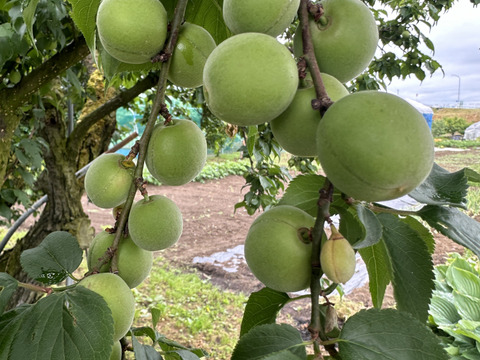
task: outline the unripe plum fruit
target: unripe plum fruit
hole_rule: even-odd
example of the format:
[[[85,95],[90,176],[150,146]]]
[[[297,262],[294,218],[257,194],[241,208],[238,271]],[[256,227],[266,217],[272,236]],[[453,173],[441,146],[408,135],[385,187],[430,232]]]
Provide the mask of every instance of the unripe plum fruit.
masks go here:
[[[293,100],[287,109],[279,116],[270,122],[271,128],[275,138],[282,147],[290,153],[297,156],[310,157],[316,156],[317,152],[316,145],[316,138],[317,128],[321,118],[320,111],[312,109],[311,101],[317,97],[314,86],[304,88],[299,88]],[[322,79],[326,90],[331,100],[336,101],[345,96],[348,95],[348,91],[342,83],[332,76],[327,74],[321,74]]]
[[[275,37],[283,33],[293,20],[299,8],[300,0],[224,0],[223,3],[223,17],[226,25],[235,34],[250,32],[254,32],[263,33]]]
[[[148,145],[145,163],[149,172],[154,177],[164,185],[182,185],[188,183],[198,175],[204,166],[207,158],[207,145],[205,137],[202,131],[193,121],[187,120],[173,120],[166,125],[162,123],[156,125],[153,131]]]
[[[187,88],[195,88],[201,86],[203,82],[203,71],[206,60],[216,46],[215,41],[208,31],[202,27],[191,23],[185,22],[180,29],[177,41],[172,55],[168,73],[168,79],[175,85]]]
[[[137,246],[143,249],[151,251],[163,250],[175,244],[181,236],[183,229],[183,221],[181,213],[175,202],[162,195],[153,195],[146,199],[140,200],[133,205],[130,212],[128,220],[128,225],[130,236]]]
[[[102,0],[98,9],[96,22],[98,35],[102,44],[105,49],[111,56],[120,61],[131,64],[142,64],[150,61],[152,57],[162,50],[167,36],[167,27],[168,23],[166,10],[159,0]]]
[[[130,237],[121,238],[119,244],[117,252],[118,260],[118,274],[126,283],[131,288],[137,287],[149,275],[153,261],[153,256],[152,252],[143,249],[139,247],[132,241]],[[90,271],[95,267],[98,261],[113,244],[115,234],[111,234],[103,230],[95,236],[90,246],[87,261],[87,266]],[[112,262],[108,262],[99,269],[100,272],[108,272]]]
[[[128,285],[118,276],[111,273],[100,273],[91,275],[81,280],[78,284],[78,286],[82,286],[97,293],[102,296],[110,309],[112,314],[114,326],[114,333],[113,340],[116,341],[120,340],[128,331],[133,321],[135,309],[135,299]]]
[[[261,281],[264,285],[272,289],[283,292],[293,292],[303,290],[309,286],[311,275],[311,263],[312,247],[310,241],[305,240],[307,230],[314,226],[314,218],[299,208],[287,205],[280,205],[266,211],[256,218],[249,229],[245,243],[245,259],[250,269],[257,279]]]
[[[371,201],[383,201],[400,197],[410,192],[424,181],[432,169],[434,158],[434,142],[427,123],[422,115],[411,105],[400,97],[388,93],[373,91],[362,91],[348,95],[334,103],[325,113],[317,130],[317,151],[322,168],[334,186],[347,195],[358,200]]]
[[[86,173],[84,181],[85,188],[88,198],[97,206],[103,208],[113,208],[125,202],[134,177],[134,166],[133,162],[125,162],[125,156],[120,154],[113,153],[109,154],[104,154],[95,159],[91,164]]]
[[[242,126],[257,125],[272,120],[286,109],[294,97],[298,84],[298,73],[296,63],[287,48],[271,36],[259,33],[243,33],[229,38],[217,46],[210,55],[205,65],[203,77],[205,99],[209,108],[215,116],[229,123]]]
[[[122,347],[120,342],[119,341],[115,341],[113,346],[111,355],[110,356],[109,360],[121,360],[122,356]]]
[[[319,3],[323,5],[324,15],[320,21],[316,23],[311,17],[309,21],[309,27],[316,57],[320,70],[333,76],[343,83],[348,82],[366,69],[373,57],[379,40],[379,36],[375,18],[369,9],[359,0],[323,0]],[[294,51],[297,56],[303,55],[301,27],[298,27],[294,37]]]
[[[355,252],[348,240],[343,237],[333,225],[331,227],[332,231],[331,235],[327,241],[322,246],[320,257],[320,261],[322,269],[326,276],[332,281],[336,283],[345,283],[352,278],[355,272],[356,263]]]

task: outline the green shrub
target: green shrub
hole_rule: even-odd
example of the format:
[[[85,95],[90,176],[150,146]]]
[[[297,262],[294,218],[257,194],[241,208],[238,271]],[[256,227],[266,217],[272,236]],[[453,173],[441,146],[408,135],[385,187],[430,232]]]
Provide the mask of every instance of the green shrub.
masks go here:
[[[445,134],[453,134],[457,132],[464,134],[466,128],[470,125],[465,119],[457,117],[450,117],[437,120],[432,123],[432,133],[434,137],[438,137]]]
[[[474,256],[463,256],[455,253],[450,255],[447,264],[435,267],[435,289],[431,300],[429,312],[429,324],[440,339],[443,346],[453,359],[480,359],[480,275],[478,267],[478,259]]]
[[[474,140],[458,140],[444,139],[440,139],[435,141],[435,146],[441,148],[445,147],[460,148],[471,148],[480,147],[480,141]]]

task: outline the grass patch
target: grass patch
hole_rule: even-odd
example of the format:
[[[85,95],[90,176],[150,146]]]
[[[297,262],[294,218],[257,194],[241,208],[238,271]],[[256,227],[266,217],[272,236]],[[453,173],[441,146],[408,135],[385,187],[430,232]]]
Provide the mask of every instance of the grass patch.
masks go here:
[[[162,315],[156,329],[168,338],[186,346],[202,348],[209,353],[211,359],[227,359],[231,354],[238,338],[242,315],[247,297],[242,294],[236,294],[222,290],[213,285],[207,280],[202,280],[195,271],[177,269],[163,257],[156,257],[149,278],[134,291],[138,309],[135,319],[134,326],[151,325],[150,308],[157,308]]]

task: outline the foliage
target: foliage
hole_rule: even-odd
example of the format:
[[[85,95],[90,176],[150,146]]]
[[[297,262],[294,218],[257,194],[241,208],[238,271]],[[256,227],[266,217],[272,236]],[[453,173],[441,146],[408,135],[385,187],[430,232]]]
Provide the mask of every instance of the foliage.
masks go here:
[[[435,289],[433,293],[429,310],[429,325],[441,340],[442,344],[452,359],[474,359],[480,357],[480,339],[479,328],[480,314],[478,310],[478,304],[480,300],[480,274],[478,266],[478,258],[472,257],[463,257],[455,253],[450,255],[446,264],[435,267]]]
[[[441,139],[436,139],[435,144],[436,147],[443,148],[456,148],[467,149],[476,148],[480,147],[480,141],[476,140],[457,140],[445,139],[439,138]]]
[[[470,125],[465,119],[457,117],[447,117],[439,120],[435,120],[432,124],[432,134],[436,137],[448,134],[452,135],[457,132],[464,134],[466,128]]]

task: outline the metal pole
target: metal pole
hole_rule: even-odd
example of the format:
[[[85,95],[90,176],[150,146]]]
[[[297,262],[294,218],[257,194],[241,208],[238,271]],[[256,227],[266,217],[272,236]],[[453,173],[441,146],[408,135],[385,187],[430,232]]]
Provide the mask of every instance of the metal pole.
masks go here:
[[[460,99],[461,83],[461,78],[460,76],[456,74],[453,74],[451,75],[458,78],[458,83],[457,100],[458,105],[460,108]]]
[[[8,242],[15,232],[27,218],[43,204],[47,201],[49,195],[45,195],[33,204],[31,208],[21,215],[8,231],[4,238],[2,240],[0,244],[0,251],[1,253]],[[122,141],[116,145],[106,151],[105,153],[111,153],[116,151],[121,148],[128,143],[138,136],[138,132],[134,132]],[[77,178],[81,178],[86,172],[90,166],[92,162],[91,162],[76,172],[75,174]]]

